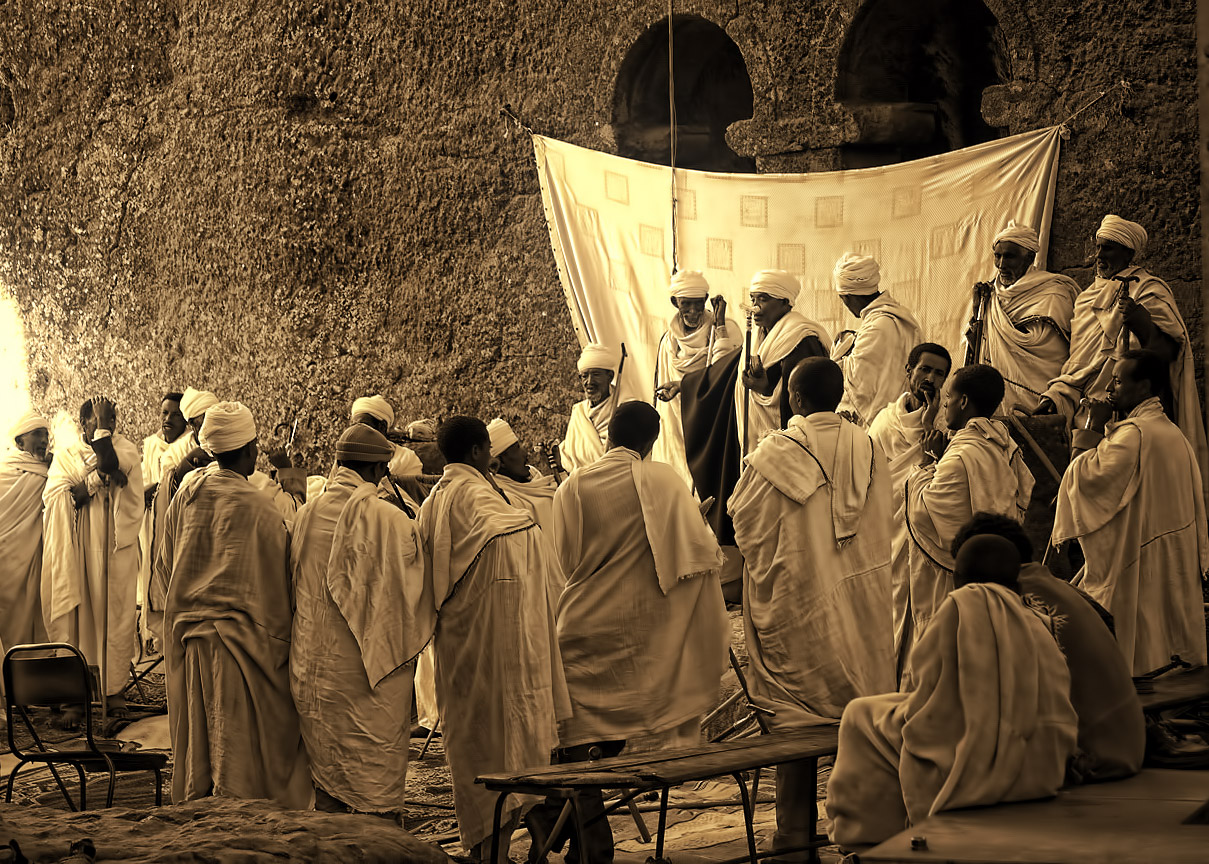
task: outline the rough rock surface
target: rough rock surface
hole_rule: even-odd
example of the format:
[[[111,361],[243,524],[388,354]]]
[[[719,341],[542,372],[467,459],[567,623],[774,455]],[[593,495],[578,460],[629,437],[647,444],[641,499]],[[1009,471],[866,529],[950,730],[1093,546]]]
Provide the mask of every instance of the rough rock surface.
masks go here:
[[[403,829],[378,817],[281,810],[270,802],[214,798],[159,808],[117,808],[71,813],[45,808],[0,804],[0,845],[16,838],[24,855],[34,864],[47,864],[65,859],[71,841],[90,836],[98,850],[97,861],[196,864],[238,864],[291,861],[312,864],[347,864],[351,862],[439,864],[450,859],[437,846],[419,841]]]
[[[156,395],[169,386],[198,385],[255,405],[265,443],[279,443],[298,414],[298,445],[313,468],[320,468],[356,394],[381,389],[408,418],[462,412],[508,416],[527,439],[560,434],[577,393],[573,367],[577,348],[551,254],[530,143],[499,111],[507,103],[537,131],[603,150],[613,150],[615,86],[631,45],[666,16],[667,4],[653,0],[406,1],[402,0],[215,0],[44,0],[0,5],[0,282],[15,293],[27,328],[31,395],[42,410],[71,409],[94,390],[117,394],[130,430],[154,430]],[[1200,355],[1201,313],[1193,0],[985,0],[1001,29],[1006,83],[984,90],[981,111],[988,124],[1014,134],[1062,121],[1122,78],[1131,81],[1071,122],[1058,176],[1051,265],[1087,284],[1092,231],[1105,211],[1138,220],[1152,233],[1148,266],[1172,283]],[[840,148],[860,133],[852,112],[836,99],[838,67],[853,26],[888,0],[681,0],[676,13],[702,16],[725,30],[744,56],[753,88],[753,118],[730,126],[729,144],[763,170],[833,169]]]

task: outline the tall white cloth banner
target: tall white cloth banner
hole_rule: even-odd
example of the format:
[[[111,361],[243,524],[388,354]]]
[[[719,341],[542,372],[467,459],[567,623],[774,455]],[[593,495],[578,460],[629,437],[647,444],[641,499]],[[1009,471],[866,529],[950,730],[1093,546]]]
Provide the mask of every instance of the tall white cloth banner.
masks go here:
[[[917,315],[925,339],[946,345],[960,365],[959,347],[973,283],[994,275],[991,245],[995,234],[1012,219],[1037,229],[1042,239],[1036,266],[1045,268],[1060,145],[1059,127],[1050,127],[915,161],[882,167],[803,174],[727,174],[678,169],[675,173],[678,268],[702,270],[710,284],[711,295],[723,294],[740,322],[749,277],[759,269],[783,269],[796,275],[804,287],[797,308],[834,334],[857,327],[832,289],[831,276],[835,261],[847,251],[876,257],[881,267],[881,287]],[[626,396],[652,401],[657,345],[674,311],[670,305],[672,176],[669,168],[610,155],[534,135],[538,172],[554,255],[579,342],[626,343],[628,356],[623,385]]]

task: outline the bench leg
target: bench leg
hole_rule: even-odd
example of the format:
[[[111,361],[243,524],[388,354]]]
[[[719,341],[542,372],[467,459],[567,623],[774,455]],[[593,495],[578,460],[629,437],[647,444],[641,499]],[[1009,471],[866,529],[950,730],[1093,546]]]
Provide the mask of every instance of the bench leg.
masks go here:
[[[754,798],[749,798],[748,790],[741,772],[732,775],[739,787],[744,817],[750,864],[757,864],[758,860],[754,830]]]
[[[579,852],[579,864],[590,864],[591,855],[588,842],[582,813],[579,804],[578,796],[574,791],[568,801],[572,809]]]
[[[498,796],[494,810],[490,864],[499,864],[499,854],[500,836],[503,807],[508,794],[507,792],[501,792]]]
[[[817,828],[818,822],[817,804],[818,760],[816,756],[807,760],[811,767],[811,775],[815,778],[816,790],[810,810],[809,821],[809,831],[812,843],[817,843],[821,839],[827,839],[818,834]],[[820,864],[818,845],[812,845],[808,858],[809,864]]]
[[[661,791],[661,797],[658,828],[655,855],[652,859],[648,859],[648,864],[665,864],[664,853],[664,847],[667,813],[670,788],[665,786]]]

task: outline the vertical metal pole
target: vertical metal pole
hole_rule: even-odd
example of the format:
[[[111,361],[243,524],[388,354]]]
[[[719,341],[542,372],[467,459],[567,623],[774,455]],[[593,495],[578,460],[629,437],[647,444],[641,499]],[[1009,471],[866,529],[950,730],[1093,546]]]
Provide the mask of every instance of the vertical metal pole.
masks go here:
[[[111,490],[108,479],[102,487],[103,527],[101,609],[102,618],[101,641],[100,686],[100,702],[102,710],[102,723],[107,719],[107,677],[109,660],[108,655],[110,554],[113,541],[111,537],[113,527]]]

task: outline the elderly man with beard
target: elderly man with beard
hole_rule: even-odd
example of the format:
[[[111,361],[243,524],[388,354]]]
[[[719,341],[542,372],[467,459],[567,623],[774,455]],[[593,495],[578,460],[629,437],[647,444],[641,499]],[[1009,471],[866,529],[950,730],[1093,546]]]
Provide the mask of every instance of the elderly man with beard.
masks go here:
[[[563,467],[569,472],[593,463],[605,454],[608,425],[611,419],[615,400],[611,398],[614,386],[620,386],[620,382],[614,380],[620,366],[620,352],[599,343],[590,343],[583,348],[577,366],[585,398],[573,406],[564,440],[559,446],[559,458]]]
[[[19,644],[46,641],[40,597],[40,588],[43,552],[43,493],[50,463],[48,422],[39,414],[31,410],[21,417],[9,430],[9,440],[16,448],[7,450],[0,459],[0,547],[5,551],[0,557],[0,628],[0,645],[9,647]]]
[[[978,361],[996,368],[1005,379],[1005,407],[1033,411],[1049,381],[1058,375],[1069,354],[1073,307],[1080,288],[1068,277],[1038,269],[1034,264],[1041,242],[1036,231],[1011,221],[994,239],[992,249],[996,273],[992,280],[977,284],[978,298],[986,301]],[[967,331],[962,346],[963,354],[973,333]],[[972,324],[976,312],[972,308],[969,316]]]
[[[681,381],[685,374],[705,368],[739,347],[742,334],[739,326],[727,318],[727,303],[720,294],[712,299],[712,310],[706,308],[709,285],[701,271],[687,270],[673,274],[669,288],[671,305],[677,309],[659,343],[656,362],[655,385],[656,406],[661,420],[661,433],[655,444],[652,458],[671,465],[691,489],[693,482],[685,457],[680,398]]]
[[[894,642],[897,676],[900,677],[906,660],[906,648],[911,644],[909,534],[905,517],[905,487],[907,478],[923,458],[922,444],[924,431],[935,429],[940,405],[940,394],[951,368],[951,359],[947,350],[938,344],[925,342],[912,348],[906,364],[907,391],[876,414],[868,434],[882,449],[888,464],[894,514],[894,531],[892,543],[892,564],[894,615]]]
[[[1169,381],[1157,395],[1166,415],[1176,423],[1194,449],[1203,479],[1203,491],[1209,464],[1209,455],[1194,374],[1195,364],[1188,332],[1168,284],[1135,263],[1145,254],[1149,237],[1142,226],[1111,214],[1105,216],[1097,232],[1096,280],[1076,298],[1069,358],[1040,399],[1035,414],[1060,413],[1082,427],[1089,415],[1081,400],[1102,400],[1112,379],[1114,368],[1126,350],[1140,348],[1152,351],[1168,365]]]

